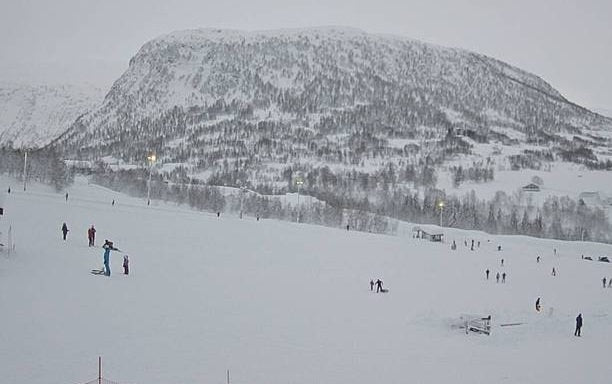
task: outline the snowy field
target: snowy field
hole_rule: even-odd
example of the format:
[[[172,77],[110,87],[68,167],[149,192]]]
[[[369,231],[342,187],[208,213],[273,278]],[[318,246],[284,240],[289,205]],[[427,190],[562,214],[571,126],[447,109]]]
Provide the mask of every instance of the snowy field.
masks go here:
[[[69,384],[85,382],[97,377],[97,356],[103,356],[104,376],[120,383],[224,383],[227,368],[234,384],[396,383],[610,383],[612,379],[612,288],[602,289],[602,277],[612,277],[612,265],[580,260],[580,256],[612,256],[612,246],[590,243],[573,243],[517,237],[491,236],[479,232],[447,231],[445,244],[414,239],[404,231],[402,236],[385,236],[291,223],[197,212],[155,202],[148,208],[142,200],[130,198],[79,180],[69,191],[69,199],[37,185],[23,193],[14,181],[0,178],[5,214],[0,220],[4,243],[8,225],[12,226],[17,250],[10,255],[0,253],[0,382],[14,384]],[[463,314],[492,315],[492,335],[468,334],[450,326]],[[90,270],[102,266],[102,240],[111,238],[122,251],[111,254],[112,277],[90,275]],[[485,278],[485,269],[508,273],[505,285]],[[388,294],[370,293],[369,280],[382,278]],[[573,337],[574,319],[581,312],[584,318],[583,337]],[[87,247],[87,228],[93,223],[97,229],[96,248]],[[124,252],[131,258],[131,275],[123,277],[120,263]],[[482,242],[473,252],[463,245],[464,238]],[[67,241],[62,241],[60,228],[65,221],[70,229]],[[536,313],[533,303],[541,296],[543,311]],[[449,249],[453,238],[460,244],[457,252]],[[6,194],[7,183],[13,184],[13,193]],[[501,327],[506,323],[523,323],[515,326]],[[554,266],[559,275],[550,276]]]

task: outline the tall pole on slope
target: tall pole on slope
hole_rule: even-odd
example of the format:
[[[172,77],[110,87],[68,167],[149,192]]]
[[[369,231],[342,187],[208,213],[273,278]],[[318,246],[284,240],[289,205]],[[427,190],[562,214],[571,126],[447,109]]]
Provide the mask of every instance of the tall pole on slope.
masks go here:
[[[444,206],[444,203],[441,199],[438,204],[439,209],[440,211],[439,226],[442,227],[442,214]]]
[[[297,221],[299,224],[300,220],[300,188],[303,183],[303,180],[299,177],[298,177],[295,182],[297,186]]]
[[[99,356],[98,363],[98,384],[101,384],[102,377],[101,374],[101,356]]]
[[[26,191],[27,177],[27,149],[24,153],[24,166],[23,175],[24,183],[23,190]]]
[[[147,186],[147,205],[150,205],[150,191],[151,187],[152,169],[153,165],[156,160],[156,155],[153,153],[147,157],[147,159],[149,163],[149,176]]]

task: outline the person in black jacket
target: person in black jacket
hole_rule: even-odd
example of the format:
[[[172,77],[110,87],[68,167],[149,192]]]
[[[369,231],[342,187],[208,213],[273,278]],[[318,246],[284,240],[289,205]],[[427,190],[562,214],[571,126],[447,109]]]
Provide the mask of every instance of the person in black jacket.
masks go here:
[[[577,336],[581,336],[581,329],[583,322],[582,316],[580,313],[576,318],[576,327],[574,335]]]
[[[66,223],[64,222],[61,229],[63,234],[63,239],[65,242],[67,235],[67,234],[69,231]]]

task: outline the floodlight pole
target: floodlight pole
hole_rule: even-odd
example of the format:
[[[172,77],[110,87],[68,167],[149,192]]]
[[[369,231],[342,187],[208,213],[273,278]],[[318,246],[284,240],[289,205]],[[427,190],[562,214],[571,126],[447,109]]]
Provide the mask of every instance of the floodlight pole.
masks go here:
[[[27,149],[24,153],[24,166],[23,175],[24,181],[23,190],[26,191],[27,177]]]
[[[149,176],[147,186],[147,205],[150,205],[150,192],[151,186],[152,172],[152,168],[154,163],[156,159],[156,154],[152,154],[147,157],[147,159],[149,163]]]
[[[442,201],[441,200],[438,204],[438,205],[440,212],[439,222],[439,226],[442,227],[442,214],[444,206],[444,202]]]
[[[299,224],[300,220],[300,201],[299,203],[300,197],[300,188],[303,183],[303,181],[301,178],[297,178],[299,179],[296,179],[297,191],[297,221]]]

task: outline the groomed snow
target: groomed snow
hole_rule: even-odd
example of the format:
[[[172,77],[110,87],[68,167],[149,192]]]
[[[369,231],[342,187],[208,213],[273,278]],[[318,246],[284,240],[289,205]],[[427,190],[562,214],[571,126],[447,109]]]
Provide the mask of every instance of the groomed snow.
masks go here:
[[[0,255],[0,382],[16,384],[60,384],[84,382],[97,377],[97,355],[103,356],[104,376],[121,383],[225,383],[225,370],[230,369],[232,383],[580,383],[609,383],[612,376],[609,351],[612,347],[612,289],[601,287],[601,277],[612,277],[610,264],[580,260],[580,255],[612,255],[612,246],[590,243],[569,243],[520,237],[494,237],[482,233],[444,230],[448,241],[442,244],[413,239],[406,229],[398,236],[386,236],[270,220],[239,219],[231,214],[214,215],[156,203],[151,205],[78,180],[69,191],[69,200],[45,188],[32,185],[25,194],[13,179],[0,178],[5,214],[0,220],[3,243],[9,223],[15,233],[16,253]],[[87,247],[86,230],[92,223],[97,227],[97,246],[107,237],[124,251],[111,254],[112,277],[90,275],[89,271],[102,265],[102,249]],[[493,315],[492,335],[466,334],[449,326],[462,314]],[[505,284],[484,280],[485,269],[509,273]],[[381,277],[390,293],[370,293],[368,281]],[[583,338],[573,337],[574,319],[580,311],[584,317]],[[131,275],[121,275],[122,253],[131,255]],[[464,238],[483,242],[475,252],[463,246]],[[65,221],[70,229],[67,242],[61,240],[60,225]],[[535,298],[542,298],[543,312],[534,312]],[[448,249],[453,238],[460,244],[457,252]],[[503,322],[525,324],[500,328]],[[7,184],[13,184],[13,193],[6,194]],[[549,274],[554,266],[559,276]]]

